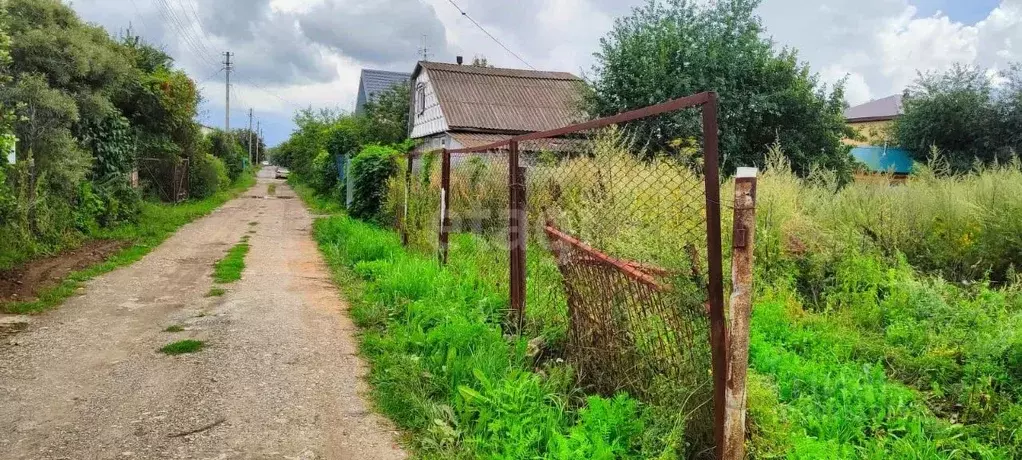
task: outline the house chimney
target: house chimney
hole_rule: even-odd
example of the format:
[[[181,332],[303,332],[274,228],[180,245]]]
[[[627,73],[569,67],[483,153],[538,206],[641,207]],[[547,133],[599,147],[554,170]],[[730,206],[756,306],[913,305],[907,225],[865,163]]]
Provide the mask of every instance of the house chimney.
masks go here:
[[[456,57],[456,61],[458,65],[462,65],[463,63],[463,56],[459,56],[461,55],[457,56]]]

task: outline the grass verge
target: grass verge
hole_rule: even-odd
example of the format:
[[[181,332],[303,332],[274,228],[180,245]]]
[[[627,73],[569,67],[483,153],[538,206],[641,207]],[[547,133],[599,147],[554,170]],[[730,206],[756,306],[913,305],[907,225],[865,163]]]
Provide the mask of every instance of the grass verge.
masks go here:
[[[293,179],[289,179],[289,185],[292,189],[312,211],[314,214],[329,215],[338,214],[343,212],[344,208],[338,200],[328,198],[318,194],[309,186]]]
[[[255,177],[251,174],[245,174],[229,189],[202,200],[189,201],[178,205],[147,202],[143,204],[142,213],[138,223],[105,230],[99,235],[99,239],[114,239],[131,241],[132,245],[120,251],[103,262],[70,274],[58,284],[40,292],[37,300],[29,302],[16,302],[0,305],[0,311],[15,314],[25,314],[38,313],[56,307],[65,299],[73,295],[84,282],[120,267],[134,263],[153,250],[183,225],[208,214],[226,202],[236,197],[255,184]]]
[[[203,341],[188,339],[168,344],[158,350],[161,352],[168,355],[177,355],[197,352],[202,350],[206,344]]]
[[[213,278],[215,282],[223,284],[233,282],[241,279],[242,273],[245,267],[244,259],[250,248],[246,237],[239,243],[230,249],[225,257],[218,261],[214,266]],[[214,292],[211,289],[210,293]]]
[[[683,421],[656,411],[623,393],[612,397],[588,396],[577,389],[573,369],[561,363],[536,364],[527,354],[529,338],[506,335],[501,325],[507,307],[506,296],[498,287],[481,281],[471,267],[439,267],[430,257],[407,253],[394,233],[342,216],[317,219],[313,230],[322,252],[352,306],[351,315],[361,330],[361,352],[371,364],[369,379],[377,408],[410,434],[411,444],[425,458],[645,458],[672,457],[683,450]]]

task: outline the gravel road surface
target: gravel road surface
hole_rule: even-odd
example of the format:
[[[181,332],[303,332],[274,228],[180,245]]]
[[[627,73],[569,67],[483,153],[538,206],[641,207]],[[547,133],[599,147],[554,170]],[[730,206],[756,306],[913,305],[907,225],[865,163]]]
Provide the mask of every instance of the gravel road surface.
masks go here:
[[[0,459],[122,459],[126,458],[221,459],[388,459],[405,457],[389,421],[371,412],[363,396],[365,367],[356,354],[355,329],[310,235],[311,215],[288,187],[264,169],[256,186],[210,215],[188,225],[139,262],[90,281],[80,294],[50,313],[29,318],[27,328],[0,340]],[[224,297],[210,297],[212,264],[247,233],[252,236],[242,280],[227,285]],[[157,351],[163,345],[182,339],[204,340],[208,347],[197,353],[169,357]],[[172,324],[184,326],[183,332],[163,332]],[[277,183],[275,196],[267,196],[269,183]]]

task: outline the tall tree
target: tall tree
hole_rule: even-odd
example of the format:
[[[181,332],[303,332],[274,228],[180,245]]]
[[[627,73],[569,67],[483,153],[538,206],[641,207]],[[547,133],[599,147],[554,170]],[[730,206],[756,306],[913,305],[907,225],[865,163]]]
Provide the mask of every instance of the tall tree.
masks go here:
[[[367,121],[366,143],[392,144],[399,143],[408,137],[410,97],[410,86],[406,83],[398,84],[379,94],[366,104],[364,114]]]
[[[842,114],[844,107],[843,82],[829,91],[791,49],[776,50],[755,13],[759,0],[721,0],[710,6],[687,0],[649,0],[646,4],[633,10],[631,15],[618,19],[613,28],[602,40],[592,72],[592,89],[585,98],[586,107],[593,116],[605,116],[704,91],[717,91],[720,98],[719,117],[722,167],[726,174],[741,165],[762,165],[769,145],[778,141],[797,172],[805,174],[815,165],[835,170],[847,178],[851,173],[852,159],[840,140],[850,133]],[[692,111],[629,125],[631,132],[655,149],[667,149],[681,141],[697,139],[700,132],[699,117]]]
[[[956,65],[946,72],[921,74],[903,100],[904,113],[895,123],[895,130],[899,143],[913,154],[916,160],[925,161],[933,147],[940,149],[952,168],[960,172],[969,170],[975,161],[988,162],[1009,153],[1000,132],[1001,118],[994,101],[994,92],[989,78],[985,70],[975,67]]]

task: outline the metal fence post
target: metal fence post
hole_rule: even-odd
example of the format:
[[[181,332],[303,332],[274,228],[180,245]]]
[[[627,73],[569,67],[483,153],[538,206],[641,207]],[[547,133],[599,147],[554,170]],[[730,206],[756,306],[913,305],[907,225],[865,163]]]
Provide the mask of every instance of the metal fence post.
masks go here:
[[[725,391],[727,375],[727,353],[725,320],[723,309],[723,297],[722,264],[718,145],[717,94],[709,91],[707,101],[702,108],[702,115],[704,142],[704,169],[707,240],[708,294],[712,371],[714,386],[713,390],[714,418],[715,457],[723,459],[725,402]]]
[[[524,181],[524,171],[519,166],[519,143],[513,140],[509,144],[509,247],[510,266],[510,293],[511,307],[519,332],[524,322],[525,296],[525,251],[526,237],[524,202],[525,198]]]
[[[441,167],[440,216],[439,243],[439,256],[441,264],[446,265],[448,258],[449,232],[450,226],[449,209],[448,211],[450,196],[450,175],[451,171],[450,156],[448,149],[444,148],[441,152],[441,158],[442,162]]]
[[[403,211],[401,226],[401,237],[403,246],[408,246],[409,235],[408,234],[409,209],[410,191],[412,180],[412,172],[414,153],[409,153],[407,157],[405,177],[405,185]]]
[[[728,351],[728,375],[726,393],[724,459],[744,459],[745,422],[746,414],[746,383],[749,347],[749,326],[752,306],[753,284],[753,267],[756,218],[756,168],[739,168],[735,182],[732,257],[732,292],[729,303]]]

